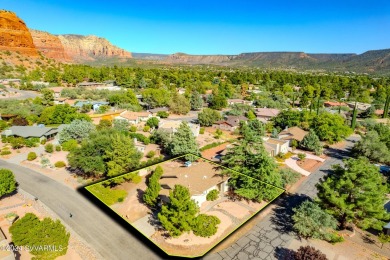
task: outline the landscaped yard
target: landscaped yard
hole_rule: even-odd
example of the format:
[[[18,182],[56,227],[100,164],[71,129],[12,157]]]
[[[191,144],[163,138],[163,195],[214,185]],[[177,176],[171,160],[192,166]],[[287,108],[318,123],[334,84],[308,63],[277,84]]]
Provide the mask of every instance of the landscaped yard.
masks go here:
[[[200,158],[187,167],[184,165],[185,160],[177,159],[164,162],[141,171],[141,181],[136,183],[128,181],[122,181],[112,189],[113,192],[120,191],[127,193],[126,198],[113,198],[118,201],[110,207],[144,235],[169,255],[191,257],[203,255],[267,205],[267,201],[248,200],[238,197],[231,188],[229,182],[231,178],[247,178],[206,160]],[[194,209],[189,209],[181,214],[194,214],[194,221],[202,215],[208,218],[214,218],[218,220],[215,231],[209,235],[200,235],[200,231],[193,227],[189,230],[180,232],[176,235],[167,229],[166,223],[161,217],[164,211],[168,210],[173,198],[180,187],[187,191],[191,199],[183,201],[178,205],[195,205]],[[153,207],[145,200],[145,196],[151,194],[150,190],[154,183],[159,186]],[[284,191],[267,184],[263,184],[265,189],[274,189],[276,198]],[[102,197],[95,190],[94,185],[102,186],[103,182],[87,187],[89,191],[97,197]],[[215,198],[209,200],[209,194],[215,189]],[[157,179],[152,179],[158,170],[160,174]],[[122,180],[126,174],[117,178]],[[187,195],[180,195],[180,200]],[[210,228],[205,224],[204,230]],[[184,217],[179,223],[185,222]]]

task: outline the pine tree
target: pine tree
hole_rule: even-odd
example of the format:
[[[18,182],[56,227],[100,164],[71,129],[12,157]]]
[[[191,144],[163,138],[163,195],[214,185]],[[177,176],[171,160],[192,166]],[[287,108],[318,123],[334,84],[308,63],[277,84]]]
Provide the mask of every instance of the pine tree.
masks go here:
[[[191,106],[191,110],[200,110],[198,109],[202,108],[203,104],[203,100],[200,94],[196,91],[194,91],[191,96],[190,101]]]
[[[16,188],[16,183],[13,172],[11,170],[5,169],[0,169],[0,198],[5,195],[8,194],[12,193]]]
[[[121,134],[117,134],[112,137],[112,150],[107,150],[105,155],[105,159],[108,160],[107,165],[108,170],[107,175],[108,177],[115,176],[129,172],[137,167],[142,156],[142,154],[135,148],[133,140],[128,137]]]
[[[321,153],[321,149],[322,147],[320,141],[318,137],[313,129],[310,129],[309,133],[306,135],[300,143],[299,145],[304,149],[311,151],[315,151],[316,154],[320,154]]]
[[[355,102],[355,104],[352,116],[351,127],[353,129],[355,129],[356,125],[357,109],[357,102]]]
[[[149,179],[147,188],[143,196],[143,199],[146,204],[152,207],[154,207],[157,201],[158,196],[161,189],[161,185],[159,184],[159,180],[163,174],[163,170],[161,166],[157,166],[153,173],[152,174]]]
[[[162,206],[161,212],[158,214],[158,218],[165,230],[168,231],[169,235],[175,237],[180,236],[183,232],[187,232],[191,231],[194,221],[195,217],[199,210],[197,205],[191,198],[189,190],[185,187],[180,185],[175,185],[175,186],[169,197],[170,202],[166,205]]]
[[[364,229],[371,228],[381,230],[386,221],[390,216],[384,208],[386,197],[387,189],[379,172],[378,168],[374,165],[370,164],[369,160],[364,158],[346,160],[344,166],[339,165],[333,166],[333,173],[326,176],[317,186],[320,205],[324,208],[339,221],[341,228],[346,228],[348,223],[353,223]]]
[[[9,230],[12,235],[12,240],[16,246],[26,246],[33,247],[30,253],[36,257],[35,259],[55,259],[55,258],[66,254],[70,235],[66,230],[59,220],[55,221],[49,218],[46,218],[41,221],[37,216],[32,213],[27,213],[24,217],[18,220],[11,226]],[[50,245],[56,248],[44,248],[43,245]]]
[[[185,155],[190,153],[196,155],[200,155],[199,149],[194,136],[187,122],[182,122],[176,133],[174,135],[172,139],[172,141],[169,148],[170,154],[173,156],[178,156]],[[185,157],[188,160],[194,160],[196,159],[189,155]]]

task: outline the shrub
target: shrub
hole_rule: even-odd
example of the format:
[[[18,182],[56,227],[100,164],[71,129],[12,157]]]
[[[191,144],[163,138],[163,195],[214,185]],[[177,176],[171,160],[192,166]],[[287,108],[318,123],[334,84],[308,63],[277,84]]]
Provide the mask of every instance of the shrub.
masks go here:
[[[77,140],[73,139],[71,139],[63,143],[62,144],[62,150],[66,151],[70,151],[78,147],[78,143]]]
[[[29,152],[27,158],[28,161],[32,161],[36,159],[37,158],[37,154],[34,152]]]
[[[146,155],[147,158],[151,158],[155,156],[156,152],[154,151],[149,151]]]
[[[55,148],[55,149],[57,152],[61,151],[61,146],[60,145],[56,145]]]
[[[193,233],[197,236],[205,237],[209,237],[213,235],[217,232],[217,225],[221,222],[219,218],[215,216],[207,215],[203,214],[199,214],[194,220],[192,227]]]
[[[150,126],[146,125],[145,125],[143,129],[143,132],[149,132],[150,130]]]
[[[131,132],[135,133],[137,131],[137,127],[135,125],[131,125],[130,129],[130,133]]]
[[[37,145],[38,143],[39,145],[39,138],[27,138],[29,139],[25,139],[25,146],[30,148],[32,147],[36,147]]]
[[[215,143],[211,143],[206,145],[201,148],[200,147],[200,151],[204,151],[218,146],[224,143],[222,142],[213,142]]]
[[[296,260],[327,260],[327,258],[325,254],[318,250],[313,247],[309,246],[301,246],[297,251],[293,253],[293,259]]]
[[[281,177],[282,179],[282,183],[283,187],[287,187],[285,186],[293,184],[295,183],[300,179],[301,175],[299,173],[289,169],[282,169],[280,172]]]
[[[213,201],[217,199],[218,199],[219,195],[219,194],[218,190],[214,189],[212,190],[207,194],[206,199],[208,201]]]
[[[43,145],[45,145],[47,141],[46,139],[42,139],[40,143]]]
[[[58,161],[53,165],[57,168],[62,168],[66,166],[66,163],[62,161]]]
[[[53,153],[54,149],[54,145],[50,143],[49,143],[45,145],[45,151],[48,153]]]
[[[200,134],[204,134],[205,132],[205,128],[203,127],[201,127],[199,132]]]
[[[298,157],[300,161],[301,159],[301,161],[305,159],[306,158],[306,154],[304,153],[298,153]]]
[[[50,165],[50,163],[49,159],[48,159],[44,157],[40,160],[42,161],[40,162],[42,167],[46,167]]]
[[[158,113],[157,111],[157,116],[161,118],[168,118],[169,114],[168,112],[164,111],[159,111]]]
[[[146,145],[150,143],[150,139],[144,135],[139,133],[129,133],[129,137],[134,138],[132,139],[136,138],[139,141],[143,142]]]
[[[297,146],[298,148],[298,141],[294,139],[292,140],[291,141],[291,145],[290,145],[294,150]]]
[[[11,145],[13,149],[18,149],[22,148],[25,144],[25,142],[24,138],[20,137],[12,137],[11,139],[10,137],[10,141],[9,139]]]
[[[4,150],[0,152],[0,155],[7,155],[11,154],[11,151],[7,150]]]
[[[16,183],[13,172],[11,170],[5,169],[0,169],[0,198],[5,195],[8,194],[13,193],[11,192],[15,191],[17,183]]]

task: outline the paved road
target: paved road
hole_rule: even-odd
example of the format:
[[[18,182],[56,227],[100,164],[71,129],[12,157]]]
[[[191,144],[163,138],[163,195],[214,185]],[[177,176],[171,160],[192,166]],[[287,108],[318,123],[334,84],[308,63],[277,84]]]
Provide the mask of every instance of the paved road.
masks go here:
[[[0,168],[7,168],[13,171],[19,184],[21,189],[35,196],[55,213],[69,226],[75,231],[97,251],[105,259],[162,259],[163,257],[156,254],[155,252],[159,253],[158,249],[153,248],[153,244],[147,242],[143,243],[142,240],[146,241],[142,236],[138,237],[132,234],[139,234],[135,231],[129,232],[130,227],[127,223],[123,221],[119,224],[106,214],[81,194],[35,171],[0,160]],[[69,217],[70,211],[74,217]],[[123,224],[125,228],[120,225]]]
[[[292,230],[291,209],[306,199],[315,197],[317,192],[315,185],[317,184],[322,177],[326,175],[334,164],[341,164],[343,159],[348,157],[348,149],[359,139],[356,137],[350,137],[347,141],[346,147],[342,150],[332,149],[328,149],[328,153],[330,158],[326,160],[322,166],[313,173],[301,184],[296,193],[283,197],[277,201],[277,207],[263,219],[249,232],[244,236],[237,240],[235,244],[224,250],[211,255],[207,255],[204,259],[211,260],[221,260],[270,259],[282,259],[284,254],[288,250],[287,247],[294,237]]]
[[[23,99],[34,98],[40,95],[39,93],[32,91],[28,91],[22,90],[11,88],[7,88],[7,91],[12,92],[17,92],[22,94],[19,96],[13,97],[9,97],[6,99],[16,99],[20,100]]]

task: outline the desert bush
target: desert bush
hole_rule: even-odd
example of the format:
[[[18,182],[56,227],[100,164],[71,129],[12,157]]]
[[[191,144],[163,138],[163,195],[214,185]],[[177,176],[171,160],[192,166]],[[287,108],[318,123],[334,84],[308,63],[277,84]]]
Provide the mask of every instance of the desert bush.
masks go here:
[[[149,151],[146,155],[147,158],[151,158],[155,156],[156,152],[154,151]]]
[[[62,168],[66,166],[66,163],[62,161],[58,161],[53,165],[57,168]]]
[[[55,149],[57,152],[61,151],[61,146],[60,145],[56,145],[55,148]]]
[[[207,194],[206,199],[208,201],[213,201],[217,199],[218,199],[219,194],[218,190],[214,189],[212,190]]]
[[[199,214],[194,220],[192,227],[193,233],[197,236],[205,237],[209,237],[213,235],[217,232],[217,225],[221,222],[219,218],[218,217],[204,214]]]
[[[45,151],[48,153],[53,153],[54,149],[54,145],[50,143],[49,143],[45,145]]]
[[[29,152],[27,158],[28,161],[32,161],[36,159],[37,158],[37,154],[34,152]]]

